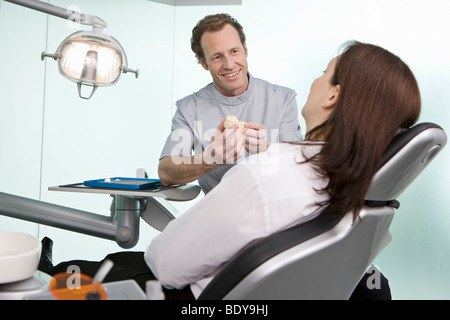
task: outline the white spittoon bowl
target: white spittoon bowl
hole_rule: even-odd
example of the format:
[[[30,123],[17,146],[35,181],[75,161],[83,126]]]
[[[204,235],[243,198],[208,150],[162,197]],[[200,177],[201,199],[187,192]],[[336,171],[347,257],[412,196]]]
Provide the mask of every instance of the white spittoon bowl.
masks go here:
[[[5,283],[9,283],[24,280],[33,276],[37,270],[41,248],[41,243],[34,237],[25,233],[15,232],[6,232],[0,231],[0,284]]]

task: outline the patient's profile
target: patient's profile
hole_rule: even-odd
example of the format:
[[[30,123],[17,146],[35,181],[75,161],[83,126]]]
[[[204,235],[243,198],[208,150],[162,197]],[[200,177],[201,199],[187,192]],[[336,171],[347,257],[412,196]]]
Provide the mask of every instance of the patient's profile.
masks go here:
[[[144,252],[122,252],[107,256],[116,264],[104,281],[135,279],[143,289],[147,280],[158,279],[163,286],[167,299],[195,299],[222,268],[250,243],[309,220],[322,214],[332,217],[339,217],[351,213],[355,220],[364,204],[364,199],[384,151],[399,128],[409,128],[417,121],[421,108],[421,99],[416,79],[408,66],[398,57],[385,49],[375,45],[353,41],[345,44],[340,54],[330,61],[325,72],[312,83],[308,97],[302,109],[307,131],[303,142],[271,145],[267,152],[253,155],[246,161],[239,163],[227,172],[218,185],[177,219],[171,221],[163,231],[155,237]],[[64,271],[71,264],[77,264],[83,273],[93,276],[101,262],[78,261],[64,262],[43,271],[52,275]],[[278,161],[277,170],[266,171],[271,161]],[[389,291],[383,298],[389,298]]]

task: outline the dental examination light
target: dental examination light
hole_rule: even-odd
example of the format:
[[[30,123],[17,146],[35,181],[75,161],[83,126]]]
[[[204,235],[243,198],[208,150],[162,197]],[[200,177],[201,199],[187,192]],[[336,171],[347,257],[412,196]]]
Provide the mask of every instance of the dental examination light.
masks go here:
[[[49,54],[42,51],[41,59],[50,57],[58,61],[58,67],[59,71],[64,77],[77,83],[79,96],[84,99],[90,99],[99,86],[106,86],[113,85],[118,81],[121,73],[134,72],[136,79],[140,71],[129,69],[126,54],[119,42],[114,38],[103,33],[103,29],[107,26],[106,22],[95,16],[83,14],[53,5],[35,0],[4,0],[9,2],[72,21],[78,22],[81,24],[92,26],[92,31],[77,31],[66,38],[59,46],[54,54]],[[83,95],[87,91],[88,95]]]

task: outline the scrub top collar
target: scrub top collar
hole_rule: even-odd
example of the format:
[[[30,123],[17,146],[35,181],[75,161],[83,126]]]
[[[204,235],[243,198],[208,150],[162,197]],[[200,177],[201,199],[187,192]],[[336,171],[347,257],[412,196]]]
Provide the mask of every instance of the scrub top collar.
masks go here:
[[[213,84],[214,91],[214,95],[217,102],[222,105],[228,105],[232,106],[241,104],[245,102],[251,97],[254,87],[254,83],[253,78],[250,73],[247,73],[249,81],[247,90],[242,94],[237,96],[229,97],[227,97],[221,94]]]

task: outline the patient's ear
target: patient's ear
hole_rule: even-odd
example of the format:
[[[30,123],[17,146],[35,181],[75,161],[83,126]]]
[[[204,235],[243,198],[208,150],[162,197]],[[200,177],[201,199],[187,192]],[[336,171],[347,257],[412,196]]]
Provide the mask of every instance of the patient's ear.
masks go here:
[[[323,104],[323,107],[326,108],[330,108],[334,107],[334,106],[338,100],[340,91],[340,86],[339,84],[335,86],[333,86],[330,90],[330,92],[326,103]]]

